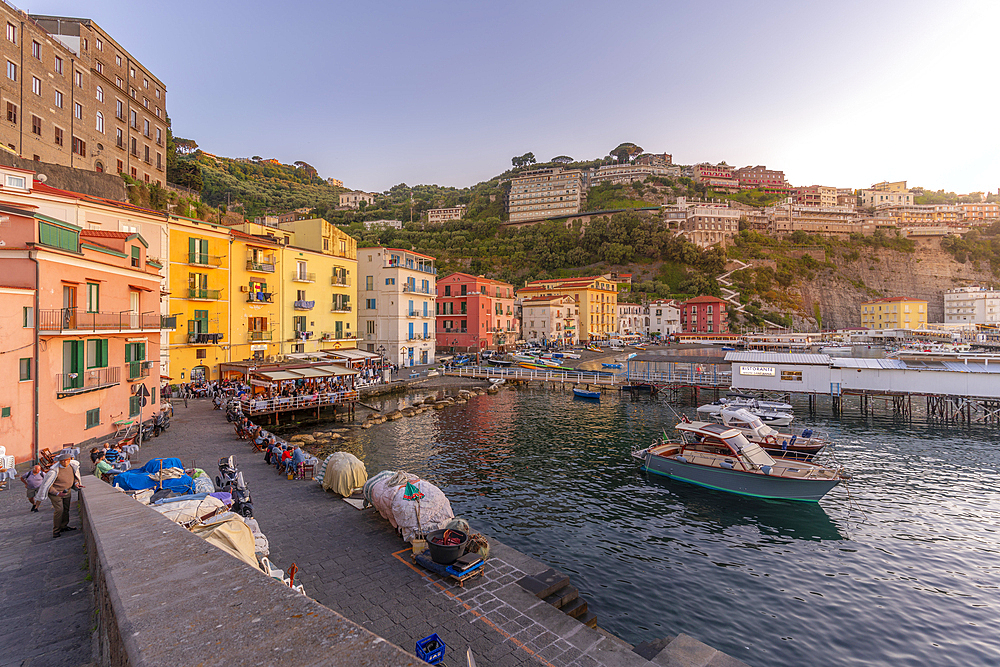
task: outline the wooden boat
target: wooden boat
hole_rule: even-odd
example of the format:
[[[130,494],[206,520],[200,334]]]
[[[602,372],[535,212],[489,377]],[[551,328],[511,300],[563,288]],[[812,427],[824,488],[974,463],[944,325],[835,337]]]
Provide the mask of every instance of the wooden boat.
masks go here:
[[[724,425],[683,422],[676,426],[682,437],[677,441],[669,441],[666,437],[653,443],[650,447],[632,452],[633,457],[642,461],[642,471],[717,490],[748,496],[771,499],[817,502],[829,491],[848,477],[842,470],[813,463],[787,459],[774,459],[757,444],[751,442],[740,432]]]
[[[745,408],[725,408],[717,415],[722,424],[739,431],[749,440],[758,444],[774,458],[794,458],[802,460],[810,460],[830,444],[830,438],[810,428],[806,428],[797,433],[779,431],[766,424],[758,417]]]
[[[602,363],[602,367],[604,368],[619,369],[619,371],[622,367],[620,363]]]
[[[600,400],[601,395],[599,391],[589,391],[582,389],[576,388],[574,387],[572,391],[575,397],[586,399],[595,400]]]
[[[491,366],[500,367],[510,367],[514,364],[512,360],[504,360],[491,358],[487,360]]]

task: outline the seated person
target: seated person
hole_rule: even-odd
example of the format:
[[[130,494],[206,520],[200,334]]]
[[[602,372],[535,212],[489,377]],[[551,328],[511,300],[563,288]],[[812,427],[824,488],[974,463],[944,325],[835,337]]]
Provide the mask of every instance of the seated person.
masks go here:
[[[108,473],[116,473],[113,469],[112,465],[106,460],[106,456],[103,451],[99,451],[97,460],[95,464],[95,468],[94,472],[95,476],[108,481],[105,477]]]

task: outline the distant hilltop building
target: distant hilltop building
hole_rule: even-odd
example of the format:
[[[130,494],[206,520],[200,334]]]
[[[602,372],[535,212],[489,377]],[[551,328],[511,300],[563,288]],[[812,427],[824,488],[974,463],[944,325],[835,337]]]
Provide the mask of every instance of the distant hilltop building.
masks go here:
[[[142,182],[162,184],[166,182],[166,85],[91,19],[28,14],[0,2],[0,16],[6,19],[6,39],[0,40],[0,52],[6,61],[6,76],[3,80],[1,108],[6,122],[0,123],[0,143],[23,158],[97,172],[125,173]]]
[[[633,162],[632,164],[617,164],[600,166],[590,177],[590,185],[597,185],[602,183],[625,184],[644,180],[651,176],[667,178],[676,178],[680,176],[680,167],[672,165],[666,166],[639,165]]]
[[[874,191],[883,192],[904,193],[908,192],[906,181],[892,182],[884,181],[879,183],[874,184],[868,189]]]
[[[683,197],[679,197],[676,204],[663,207],[663,218],[682,235],[690,241],[703,248],[720,243],[724,245],[739,231],[739,220],[744,215],[743,211],[730,207],[726,204],[702,202],[689,202]]]
[[[330,177],[326,179],[329,185],[335,187],[344,187],[343,181],[335,178]]]
[[[638,156],[632,163],[633,165],[652,166],[658,166],[663,167],[672,165],[672,155],[667,153],[659,154],[645,153]]]
[[[402,221],[396,220],[381,219],[379,220],[365,221],[363,224],[366,229],[383,229],[385,228],[402,229],[403,225]]]
[[[427,224],[439,224],[447,221],[456,220],[462,220],[466,210],[466,204],[452,207],[427,210],[428,218]]]
[[[1000,220],[1000,203],[984,203],[964,204],[960,204],[956,205],[962,210],[962,215],[965,223],[971,226],[990,225]]]
[[[991,324],[995,326],[1000,323],[1000,292],[980,286],[971,286],[947,290],[944,294],[944,324]]]
[[[534,170],[511,179],[511,188],[509,196],[509,221],[514,224],[576,214],[580,212],[583,200],[584,184],[584,173],[577,169],[568,170],[561,167],[554,167]]]
[[[789,193],[790,189],[785,179],[784,172],[779,170],[770,170],[762,165],[744,167],[734,170],[733,176],[737,181],[741,190],[760,190],[773,193]]]
[[[340,206],[354,209],[358,209],[362,201],[369,205],[373,205],[375,198],[375,193],[353,192],[340,193],[339,198]]]
[[[825,207],[838,206],[838,188],[815,185],[809,186],[796,188],[792,190],[792,198],[794,203],[807,206]]]
[[[872,188],[861,190],[861,206],[865,208],[877,208],[885,206],[906,205],[914,205],[914,198],[913,194],[905,190],[884,189],[873,186]],[[905,182],[900,182],[902,183],[905,188]],[[885,184],[875,184],[880,186]]]
[[[706,185],[710,189],[722,192],[738,192],[740,188],[739,182],[734,175],[734,169],[724,163],[716,165],[709,163],[700,163],[692,166],[691,170],[692,178],[698,183]]]

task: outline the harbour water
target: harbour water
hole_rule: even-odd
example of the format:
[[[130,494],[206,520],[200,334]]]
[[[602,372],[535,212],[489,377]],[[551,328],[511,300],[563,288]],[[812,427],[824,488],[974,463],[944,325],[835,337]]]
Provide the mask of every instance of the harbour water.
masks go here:
[[[936,666],[1000,664],[1000,494],[997,487],[1000,459],[996,429],[946,427],[881,419],[835,418],[825,410],[810,418],[805,403],[797,404],[798,424],[820,427],[835,436],[837,460],[854,475],[853,482],[835,489],[819,504],[772,502],[735,496],[643,475],[629,453],[676,423],[675,410],[694,416],[694,406],[673,406],[644,394],[636,398],[607,392],[599,403],[573,398],[569,391],[521,390],[471,398],[470,403],[391,422],[352,436],[343,446],[363,458],[370,473],[384,469],[405,469],[434,481],[446,492],[456,512],[484,532],[567,573],[599,617],[599,624],[631,643],[684,632],[755,666],[850,665]]]

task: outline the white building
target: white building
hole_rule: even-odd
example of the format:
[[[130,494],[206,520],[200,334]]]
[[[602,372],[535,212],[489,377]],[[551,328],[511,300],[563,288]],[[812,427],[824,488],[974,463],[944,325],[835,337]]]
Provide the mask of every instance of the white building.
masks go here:
[[[645,325],[645,308],[640,304],[626,303],[619,301],[616,305],[616,331],[619,335],[624,334],[644,334],[646,330]]]
[[[427,210],[428,219],[427,224],[438,224],[453,220],[462,220],[467,206],[463,205],[452,207]]]
[[[914,197],[912,193],[906,192],[898,192],[869,189],[865,189],[861,191],[861,206],[865,208],[876,208],[887,206],[906,205],[911,207],[914,203]]]
[[[362,222],[366,229],[383,229],[385,228],[402,229],[403,225],[402,221],[396,220],[389,220],[383,219],[381,220],[375,220]]]
[[[352,191],[339,194],[339,198],[340,206],[355,209],[359,208],[361,201],[365,202],[368,206],[374,204],[375,194],[356,191]]]
[[[645,308],[645,332],[651,337],[658,336],[662,338],[681,331],[680,312],[680,305],[675,300],[658,300],[649,303]]]
[[[746,216],[744,212],[735,208],[731,208],[726,204],[703,202],[689,202],[683,197],[678,197],[676,204],[662,207],[664,218],[672,228],[678,229],[680,234],[703,249],[719,243],[725,244],[739,232],[739,218]]]
[[[378,247],[358,249],[358,332],[359,348],[378,353],[401,367],[434,363],[435,345],[435,323],[436,273],[434,258],[407,250]]]
[[[599,167],[590,177],[590,186],[604,183],[625,184],[637,181],[642,181],[651,176],[666,178],[679,178],[681,173],[681,168],[676,165],[663,166],[647,165],[639,165],[634,164],[608,165]]]
[[[509,197],[509,222],[513,224],[540,220],[579,213],[583,202],[584,184],[582,170],[567,170],[560,167],[537,169],[511,179],[511,189]]]
[[[944,292],[944,324],[1000,324],[1000,291],[996,291],[982,287],[974,286],[951,289]]]
[[[565,346],[577,344],[579,337],[579,308],[573,297],[553,295],[529,297],[521,301],[522,315],[522,338],[529,342],[536,342],[545,344],[560,343]]]

